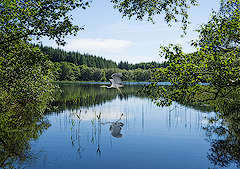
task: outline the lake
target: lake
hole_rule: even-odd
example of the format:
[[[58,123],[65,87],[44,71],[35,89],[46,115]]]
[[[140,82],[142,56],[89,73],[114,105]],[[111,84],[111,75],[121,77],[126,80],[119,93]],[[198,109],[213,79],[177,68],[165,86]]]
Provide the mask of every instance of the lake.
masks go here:
[[[137,90],[141,89],[141,84],[127,83],[121,89],[124,96],[121,95],[118,90],[114,89],[101,88],[99,83],[67,83],[59,85],[63,91],[56,94],[56,101],[52,104],[59,109],[44,115],[50,124],[49,128],[43,132],[39,139],[31,141],[31,151],[32,157],[19,164],[19,168],[124,168],[161,168],[165,169],[208,168],[218,168],[222,165],[213,160],[214,155],[212,149],[211,139],[224,139],[216,135],[209,136],[209,132],[205,129],[210,125],[220,125],[220,123],[209,124],[208,119],[216,114],[207,107],[200,106],[196,107],[186,106],[176,103],[169,107],[157,107],[151,100],[143,94],[136,94]],[[231,161],[226,164],[226,168],[234,168],[238,167]]]

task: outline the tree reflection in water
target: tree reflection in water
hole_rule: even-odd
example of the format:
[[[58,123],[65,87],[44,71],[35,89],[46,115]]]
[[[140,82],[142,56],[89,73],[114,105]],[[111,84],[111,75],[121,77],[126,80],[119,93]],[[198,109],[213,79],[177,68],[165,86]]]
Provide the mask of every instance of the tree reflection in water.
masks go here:
[[[101,145],[101,134],[107,133],[102,129],[106,130],[110,137],[110,142],[112,138],[122,138],[121,130],[125,123],[123,131],[129,127],[129,112],[133,111],[139,113],[139,119],[142,119],[140,126],[143,134],[145,122],[147,128],[149,124],[145,118],[145,113],[149,107],[144,107],[138,106],[139,109],[135,110],[131,109],[131,105],[125,109],[115,116],[108,119],[104,119],[108,114],[101,108],[89,112],[88,107],[97,105],[101,105],[115,98],[120,93],[116,92],[99,90],[99,85],[75,85],[66,85],[67,89],[63,92],[58,94],[56,99],[54,105],[59,106],[58,111],[52,113],[67,113],[64,117],[64,125],[72,125],[71,136],[72,145],[77,151],[79,158],[82,158],[84,151],[89,151],[89,144],[93,144],[93,153],[102,158],[105,152],[104,145]],[[166,113],[164,119],[166,119],[166,125],[168,132],[173,129],[183,124],[184,128],[188,128],[197,132],[204,132],[211,147],[206,155],[209,161],[217,167],[227,167],[235,163],[240,167],[240,138],[240,117],[238,108],[240,105],[236,105],[228,106],[227,103],[218,102],[218,110],[216,114],[216,118],[208,118],[208,125],[204,126],[206,121],[203,122],[204,112],[213,112],[213,106],[208,106],[192,105],[188,106],[177,103],[175,107],[169,109]],[[1,167],[5,167],[14,168],[16,162],[23,164],[18,166],[24,167],[24,162],[38,158],[31,150],[30,140],[38,139],[39,135],[50,126],[49,122],[41,116],[33,118],[30,113],[28,118],[25,114],[20,115],[14,113],[11,117],[1,116],[0,120],[4,127],[0,128],[0,153]],[[124,89],[124,98],[118,97],[121,100],[126,100],[130,98],[137,89],[137,87],[127,85]],[[14,119],[13,117],[19,117],[14,120],[19,124],[24,123],[20,125],[5,124],[6,118],[9,120]],[[89,125],[89,130],[83,129],[87,122]],[[108,112],[115,112],[113,107],[109,107]],[[194,115],[191,111],[192,109],[200,111]],[[124,113],[124,124],[121,121],[123,116],[122,112]],[[114,139],[122,142],[127,140],[121,139]],[[73,116],[69,116],[69,110]],[[146,97],[142,95],[136,97]],[[226,108],[221,108],[222,104]],[[85,120],[83,124],[83,119]],[[108,124],[110,125],[108,129]]]
[[[208,158],[210,162],[217,166],[223,167],[227,167],[231,165],[232,163],[237,165],[238,169],[240,166],[240,115],[238,107],[240,106],[239,103],[235,104],[229,105],[229,102],[225,102],[218,105],[217,104],[219,112],[217,113],[215,118],[211,118],[209,119],[209,123],[207,127],[203,128],[206,132],[207,140],[210,143],[211,147],[210,151],[207,155]]]
[[[184,105],[184,107],[190,107],[196,110],[200,110],[202,112],[215,112],[213,117],[212,116],[207,119],[208,123],[206,127],[201,126],[201,127],[205,133],[206,137],[206,141],[210,142],[211,149],[210,147],[208,154],[207,152],[207,157],[211,163],[218,167],[228,167],[234,164],[240,169],[240,111],[239,113],[240,102],[232,102],[227,99],[226,100],[214,101],[208,105],[204,105],[199,103],[192,105]],[[178,106],[180,107],[175,107],[169,111],[168,123],[168,127],[171,127],[172,123],[172,118],[171,111],[182,107]],[[200,120],[203,118],[201,117],[196,120]],[[200,122],[195,124],[201,124]]]
[[[16,112],[12,114],[6,114],[8,115],[1,114],[0,123],[1,128],[0,129],[0,168],[15,168],[25,161],[29,161],[33,160],[37,158],[37,154],[31,151],[31,146],[29,141],[33,140],[37,140],[38,138],[50,125],[49,121],[40,114],[37,115],[33,113],[27,113],[23,111],[19,111],[21,112]]]
[[[188,105],[183,105],[183,107],[186,107],[200,111],[198,117],[197,115],[196,128],[204,131],[207,137],[207,141],[210,143],[211,147],[207,156],[210,162],[219,167],[227,167],[234,163],[239,167],[240,167],[240,130],[240,119],[239,110],[237,109],[240,105],[229,106],[227,101],[224,103],[220,102],[216,105],[215,101],[214,105],[206,106],[202,106],[202,104]],[[111,124],[109,130],[111,131],[111,135],[116,138],[122,138],[121,129],[124,124],[120,122],[122,116],[115,122],[109,122],[101,123],[100,113],[96,118],[92,120],[92,138],[91,142],[93,145],[95,140],[98,144],[96,153],[101,156],[100,143],[101,129],[101,125]],[[86,106],[104,103],[106,100],[110,100],[116,97],[117,93],[108,92],[105,96],[100,90],[93,90],[81,89],[79,88],[90,87],[90,85],[82,85],[73,90],[76,94],[76,90],[85,91],[90,91],[95,93],[90,93],[88,97],[89,102],[80,102],[82,103],[86,103],[85,107]],[[180,103],[179,106],[169,110],[167,114],[167,126],[169,129],[174,126],[177,127],[178,123],[179,116],[178,111],[182,107]],[[201,122],[203,117],[200,112],[211,112],[215,110],[217,112],[225,112],[223,113],[216,113],[216,119],[209,118],[207,127],[203,127]],[[129,93],[125,95],[125,99],[136,90],[135,86],[128,86],[126,85],[124,93]],[[78,102],[73,101],[68,105],[64,106],[70,109],[73,107],[78,107]],[[186,120],[187,116],[185,111],[184,122],[186,128],[187,126]],[[191,120],[191,111],[188,118]],[[99,86],[91,85],[94,88]],[[68,103],[68,99],[64,102]],[[235,106],[235,110],[231,108]],[[191,129],[191,121],[190,124],[190,131]],[[65,95],[70,98],[74,98],[75,97],[70,97]],[[67,92],[71,94],[71,91]],[[61,103],[60,105],[65,105]],[[72,103],[77,104],[73,105]],[[94,96],[94,98],[91,97]]]

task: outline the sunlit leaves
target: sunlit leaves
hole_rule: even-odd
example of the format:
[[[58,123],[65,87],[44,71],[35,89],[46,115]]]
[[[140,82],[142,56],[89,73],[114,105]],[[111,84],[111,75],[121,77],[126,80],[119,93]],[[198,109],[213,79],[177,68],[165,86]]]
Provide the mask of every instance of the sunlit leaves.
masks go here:
[[[47,57],[40,52],[40,50],[27,43],[22,40],[15,40],[13,43],[8,42],[4,49],[0,48],[0,53],[5,58],[1,60],[0,68],[0,162],[1,160],[0,167],[5,167],[9,165],[11,168],[11,159],[24,154],[28,149],[28,141],[33,138],[37,138],[45,128],[45,123],[42,119],[42,114],[47,107],[48,102],[52,99],[53,86],[49,81],[49,77],[51,65],[47,60]]]
[[[55,40],[60,45],[65,45],[64,37],[71,34],[76,35],[77,31],[82,27],[73,26],[71,16],[67,13],[78,7],[84,8],[90,4],[81,0],[41,0],[37,1],[17,0],[4,0],[0,2],[0,155],[0,167],[11,167],[11,157],[18,156],[25,158],[22,154],[28,149],[28,141],[32,138],[36,138],[43,132],[43,128],[47,127],[41,120],[42,114],[48,106],[48,102],[52,99],[53,85],[49,82],[51,73],[51,63],[45,55],[37,48],[29,44],[30,38],[34,38],[38,39],[45,36]]]
[[[164,0],[137,0],[139,1],[133,0],[111,0],[112,3],[114,3],[114,8],[118,9],[119,12],[123,14],[123,17],[127,16],[129,19],[135,17],[136,20],[143,20],[144,16],[146,16],[148,21],[155,22],[154,20],[154,16],[159,14],[163,14],[164,16],[164,20],[170,25],[170,21],[177,22],[182,22],[182,27],[181,27],[185,34],[188,23],[189,25],[188,18],[187,9],[191,7],[192,6],[197,6],[198,4],[196,0],[170,0],[172,1]]]
[[[173,101],[184,102],[182,103],[201,102],[207,102],[222,99],[237,101],[235,97],[231,97],[233,92],[239,94],[240,80],[239,40],[240,14],[238,8],[233,8],[230,16],[229,13],[219,13],[213,12],[211,18],[207,23],[202,25],[198,31],[199,33],[199,39],[195,41],[192,41],[191,45],[197,48],[196,52],[187,54],[183,53],[181,46],[171,44],[167,47],[162,45],[160,48],[160,56],[165,57],[168,61],[169,65],[167,68],[161,69],[155,72],[155,76],[153,80],[156,82],[166,79],[172,84],[168,87],[160,86],[160,91],[158,88],[157,96],[153,96],[157,103],[162,106],[167,105]],[[154,86],[148,86],[150,88],[142,90],[147,92]],[[227,1],[228,6],[232,5],[232,1]],[[235,1],[238,7],[240,5],[240,1]],[[208,85],[202,85],[202,83],[206,83]],[[166,91],[162,90],[166,88]]]
[[[65,44],[64,37],[69,34],[75,36],[78,30],[82,29],[82,27],[72,25],[72,16],[67,13],[73,10],[78,7],[82,7],[84,9],[89,5],[89,1],[85,2],[81,0],[76,0],[72,1],[66,0],[56,0],[48,1],[44,0],[38,1],[17,1],[5,0],[0,3],[0,20],[3,20],[0,23],[0,34],[3,38],[0,39],[0,44],[1,44],[21,38],[25,38],[25,39],[29,36],[35,37],[38,39],[43,36],[47,36],[51,39],[55,39],[58,44],[63,45]]]
[[[15,43],[9,44],[10,46],[4,49],[0,49],[0,51],[5,58],[1,64],[0,85],[1,90],[1,94],[8,93],[8,95],[12,97],[12,101],[16,104],[21,104],[22,106],[31,102],[41,102],[45,100],[44,95],[51,88],[51,84],[49,84],[48,78],[50,66],[47,61],[47,57],[42,54],[39,49],[33,47],[25,42],[21,41],[15,41]]]

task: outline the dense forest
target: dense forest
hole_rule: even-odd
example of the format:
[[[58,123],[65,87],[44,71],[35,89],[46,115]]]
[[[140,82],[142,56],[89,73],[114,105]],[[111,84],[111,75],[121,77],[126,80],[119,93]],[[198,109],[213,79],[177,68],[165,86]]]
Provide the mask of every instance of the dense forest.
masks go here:
[[[107,60],[104,58],[88,54],[82,54],[78,52],[67,52],[59,48],[55,49],[51,47],[40,45],[34,45],[37,47],[45,54],[49,57],[50,61],[53,62],[55,68],[52,72],[55,78],[54,80],[61,81],[107,81],[107,79],[110,79],[112,74],[118,72],[124,73],[123,74],[122,80],[127,81],[149,81],[152,75],[153,68],[164,68],[168,66],[166,62],[161,63],[155,62],[142,63],[134,64],[130,64],[126,61],[124,62],[122,61],[118,64],[111,60]]]
[[[51,47],[45,46],[43,46],[35,45],[40,48],[44,54],[48,55],[51,61],[54,62],[67,62],[72,63],[77,66],[84,65],[88,66],[89,67],[94,67],[102,69],[103,68],[116,68],[118,67],[116,63],[110,60],[106,60],[105,58],[95,56],[87,54],[81,54],[78,52],[67,52],[59,48],[55,49]]]

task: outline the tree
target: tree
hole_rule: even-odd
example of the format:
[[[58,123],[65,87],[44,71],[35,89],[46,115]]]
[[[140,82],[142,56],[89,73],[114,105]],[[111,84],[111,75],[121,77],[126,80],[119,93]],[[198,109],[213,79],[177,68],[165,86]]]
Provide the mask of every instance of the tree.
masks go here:
[[[67,1],[69,0],[55,0],[49,1],[45,0],[39,1],[27,1],[23,0],[19,1],[5,0],[0,2],[0,48],[0,56],[1,78],[0,80],[1,96],[6,95],[11,96],[14,103],[24,104],[29,100],[33,100],[38,101],[37,94],[41,95],[48,91],[48,85],[51,89],[49,82],[49,70],[51,67],[46,64],[47,58],[37,48],[32,45],[28,44],[31,40],[30,37],[36,37],[37,39],[43,36],[47,36],[51,39],[55,39],[58,44],[63,45],[65,44],[63,37],[69,34],[76,34],[81,28],[74,26],[71,21],[72,17],[68,15],[68,12],[78,7],[86,8],[89,4],[89,2],[84,2],[81,0]],[[40,93],[42,89],[44,92]],[[54,52],[51,48],[50,51]]]
[[[124,69],[123,62],[124,61],[120,61],[118,64],[118,68],[120,69]]]
[[[53,66],[46,56],[37,47],[30,44],[31,38],[39,39],[40,37],[45,36],[55,40],[58,44],[65,45],[64,36],[74,34],[81,29],[77,26],[72,26],[71,17],[66,13],[78,7],[85,8],[88,2],[85,3],[80,0],[73,1],[65,0],[42,0],[38,1],[34,0],[4,0],[0,2],[0,120],[0,167],[14,167],[10,165],[13,159],[24,157],[23,153],[28,149],[28,141],[32,138],[37,138],[46,126],[41,121],[42,116],[52,98],[54,88],[50,81],[51,74]]]
[[[81,72],[81,76],[82,74],[81,80],[85,81],[89,81],[92,80],[92,69],[86,66],[87,65],[82,65],[80,66]]]
[[[105,82],[107,81],[106,76],[105,78],[106,74],[104,70],[103,70],[101,74],[102,77],[101,77],[100,81]]]
[[[60,80],[62,81],[66,80],[70,81],[74,79],[71,78],[73,74],[72,68],[68,62],[61,62],[61,66],[60,67],[62,71],[60,72],[62,72],[59,77]]]
[[[188,17],[187,10],[192,4],[192,6],[196,6],[198,5],[197,0],[170,0],[172,1],[166,0],[137,0],[139,1],[133,0],[111,0],[112,3],[114,3],[114,8],[118,9],[119,12],[123,14],[123,17],[127,15],[131,19],[134,15],[136,20],[143,20],[144,16],[147,15],[149,21],[152,21],[154,24],[153,18],[156,14],[160,14],[165,13],[164,19],[168,24],[172,21],[177,22],[181,21],[183,24],[182,28],[185,34],[186,33],[185,31],[189,22],[187,21]]]
[[[38,48],[34,48],[29,44],[21,40],[16,41],[7,48],[0,50],[1,55],[5,57],[4,58],[1,63],[0,68],[1,66],[0,73],[0,104],[0,108],[1,112],[5,112],[4,110],[8,107],[10,103],[18,104],[24,107],[26,105],[35,102],[39,103],[43,101],[44,103],[46,93],[42,92],[50,89],[51,92],[51,86],[52,86],[49,82],[49,78],[51,71],[48,70],[51,69],[51,62],[47,62],[47,57],[41,53],[41,52]]]
[[[172,101],[176,101],[185,103],[204,102],[218,101],[223,99],[230,102],[236,102],[237,98],[231,93],[240,94],[240,85],[239,44],[240,12],[238,8],[240,4],[239,0],[236,1],[228,1],[221,5],[230,6],[232,5],[237,7],[232,9],[231,14],[227,13],[219,13],[213,12],[210,21],[202,25],[198,31],[199,33],[199,39],[191,43],[192,46],[196,47],[197,52],[186,54],[182,52],[182,48],[178,45],[169,44],[169,47],[161,46],[161,50],[160,55],[165,57],[168,61],[169,66],[163,69],[159,69],[155,72],[154,83],[144,88],[143,91],[150,95],[152,92],[158,81],[162,81],[165,76],[172,85],[167,87],[163,86],[158,87],[156,94],[153,98],[154,98],[157,104],[162,106],[171,104]],[[207,83],[207,85],[199,84],[203,82]]]
[[[92,74],[92,79],[95,81],[100,81],[102,78],[102,71],[99,69],[95,69]]]
[[[6,45],[10,42],[14,41],[18,39],[28,40],[29,36],[35,37],[38,39],[43,36],[47,36],[50,39],[54,39],[58,44],[63,45],[65,44],[64,37],[69,34],[76,35],[77,31],[84,28],[82,28],[73,25],[71,21],[72,19],[71,15],[67,15],[68,12],[78,7],[82,7],[84,10],[89,4],[89,2],[84,2],[81,0],[71,0],[73,1],[65,0],[50,0],[52,1],[43,0],[39,1],[35,0],[30,1],[24,0],[17,1],[15,0],[5,0],[0,3],[1,18],[0,27],[0,41],[1,47],[4,43]]]

